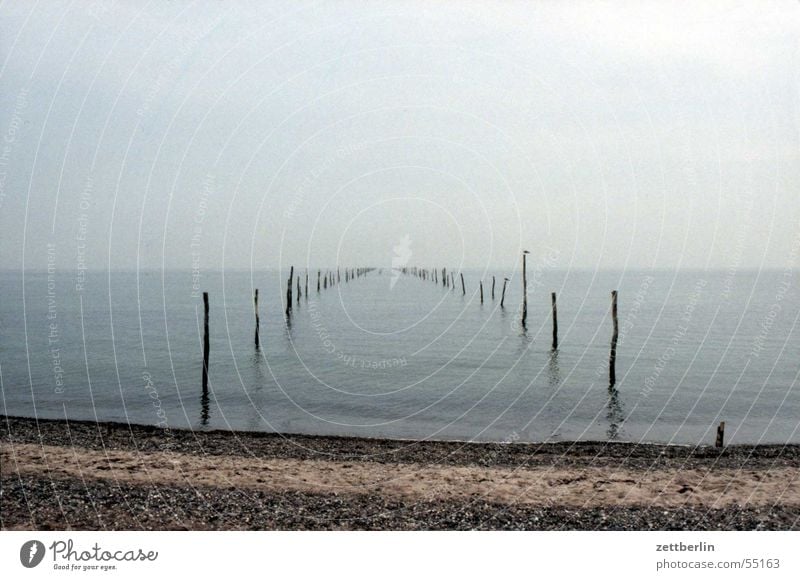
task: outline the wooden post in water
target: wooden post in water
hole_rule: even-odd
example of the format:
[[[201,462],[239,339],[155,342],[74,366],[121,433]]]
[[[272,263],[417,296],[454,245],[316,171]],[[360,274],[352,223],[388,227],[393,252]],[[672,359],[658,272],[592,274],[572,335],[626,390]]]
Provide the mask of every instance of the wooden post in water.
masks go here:
[[[208,378],[209,362],[210,348],[209,325],[209,303],[208,292],[203,292],[204,314],[204,328],[203,351],[202,387],[205,394],[208,389]]]
[[[301,285],[301,280],[299,274],[297,277],[297,302],[299,305],[302,294]]]
[[[309,277],[308,270],[306,270],[305,277],[305,292],[306,300],[308,300],[308,285]]]
[[[557,308],[556,293],[552,291],[551,295],[552,311],[553,326],[552,347],[553,350],[557,350],[558,346],[558,331]]]
[[[260,346],[260,340],[259,335],[260,325],[258,303],[258,289],[255,289],[254,294],[254,299],[255,321],[255,346],[257,350]]]
[[[616,371],[615,367],[616,359],[616,353],[619,329],[618,324],[617,290],[612,291],[612,312],[613,332],[612,336],[609,369],[609,375],[610,387],[614,386],[616,382]]]
[[[292,287],[294,279],[293,271],[294,271],[293,265],[291,267],[289,277],[287,283],[286,309],[286,314],[289,315],[292,308]]]
[[[460,273],[460,276],[462,288],[462,295],[466,295],[465,288],[463,273]]]
[[[501,308],[505,307],[504,306],[504,301],[506,290],[507,283],[509,280],[508,278],[504,278],[503,289],[502,287]]]
[[[495,276],[492,276],[492,293],[491,291],[492,300],[496,299],[495,298]]]
[[[322,271],[318,270],[317,289],[318,294],[321,290],[321,272]]]
[[[480,303],[483,304],[484,302],[483,285],[481,280],[479,284],[480,288]]]
[[[521,324],[523,328],[526,327],[527,315],[527,283],[526,260],[527,255],[529,252],[524,249],[522,258],[523,264],[523,274],[522,278],[523,284],[523,307],[522,311]]]
[[[724,439],[725,423],[723,420],[718,426],[717,430],[715,446],[718,448],[722,448],[724,445]]]
[[[442,283],[443,287],[446,287],[447,285],[447,277],[446,268],[443,268],[442,271]]]

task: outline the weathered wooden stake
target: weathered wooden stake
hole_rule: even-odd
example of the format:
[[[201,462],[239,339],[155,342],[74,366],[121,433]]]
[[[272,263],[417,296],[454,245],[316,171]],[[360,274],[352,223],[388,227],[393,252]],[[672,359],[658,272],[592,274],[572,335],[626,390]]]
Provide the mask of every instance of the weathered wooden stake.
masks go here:
[[[318,294],[321,290],[321,272],[322,271],[318,270],[317,289]]]
[[[204,312],[204,329],[203,352],[202,386],[204,394],[208,389],[208,380],[209,362],[210,348],[209,325],[209,303],[208,292],[203,292]]]
[[[495,276],[492,276],[492,293],[491,291],[492,300],[496,299],[495,298]]]
[[[308,284],[309,278],[308,269],[305,274],[305,292],[306,300],[308,300]]]
[[[286,309],[286,314],[288,315],[292,308],[292,304],[293,298],[292,293],[292,289],[294,278],[293,272],[294,270],[293,266],[291,266],[289,277],[287,283]]]
[[[616,353],[619,329],[618,324],[617,292],[616,290],[612,292],[612,313],[613,331],[611,343],[611,347],[609,367],[609,374],[610,386],[613,387],[616,382],[616,371],[615,367],[616,359]]]
[[[483,304],[484,302],[483,286],[482,279],[479,284],[480,288],[480,303]]]
[[[523,274],[522,278],[523,286],[523,307],[522,311],[521,324],[523,328],[526,327],[527,315],[527,282],[526,261],[526,257],[529,252],[526,249],[523,253]]]
[[[506,290],[507,283],[509,280],[508,278],[504,278],[503,289],[502,287],[501,305],[500,305],[502,309],[504,306],[504,301]]]
[[[255,321],[255,347],[258,349],[260,346],[260,340],[259,335],[260,325],[258,303],[258,289],[255,289],[254,294],[254,299]]]
[[[725,422],[723,421],[718,425],[715,446],[718,448],[722,448],[724,445],[724,440]]]
[[[442,283],[443,287],[446,287],[447,285],[447,279],[446,268],[442,268]]]
[[[552,349],[555,350],[558,348],[558,329],[557,310],[557,306],[556,293],[552,291],[551,295],[552,311],[553,326]]]
[[[300,276],[297,276],[297,303],[299,304],[302,296],[301,283],[301,281]]]
[[[462,288],[462,295],[466,295],[465,288],[463,273],[460,273],[460,276]]]

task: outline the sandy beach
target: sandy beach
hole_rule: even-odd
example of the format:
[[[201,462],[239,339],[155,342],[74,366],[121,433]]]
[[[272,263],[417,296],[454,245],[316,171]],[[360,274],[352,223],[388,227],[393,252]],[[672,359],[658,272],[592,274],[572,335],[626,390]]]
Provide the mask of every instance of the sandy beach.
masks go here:
[[[2,416],[0,514],[3,529],[626,529],[800,529],[800,446],[730,446],[725,448],[601,443],[494,444],[428,441],[422,442],[240,432],[190,432],[124,424],[38,420]]]

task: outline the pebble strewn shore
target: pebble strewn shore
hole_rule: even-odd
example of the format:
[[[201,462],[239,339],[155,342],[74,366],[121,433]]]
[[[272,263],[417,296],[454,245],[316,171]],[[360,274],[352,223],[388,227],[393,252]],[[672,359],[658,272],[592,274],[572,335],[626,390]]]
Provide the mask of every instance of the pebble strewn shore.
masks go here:
[[[378,495],[321,495],[292,492],[277,495],[233,489],[204,489],[199,491],[181,487],[116,485],[103,482],[64,481],[25,477],[20,479],[3,477],[0,500],[3,529],[149,530],[559,530],[800,530],[800,509],[782,507],[722,509],[677,508],[669,509],[647,507],[570,509],[557,507],[547,508],[476,502],[423,501],[411,502],[385,499]]]

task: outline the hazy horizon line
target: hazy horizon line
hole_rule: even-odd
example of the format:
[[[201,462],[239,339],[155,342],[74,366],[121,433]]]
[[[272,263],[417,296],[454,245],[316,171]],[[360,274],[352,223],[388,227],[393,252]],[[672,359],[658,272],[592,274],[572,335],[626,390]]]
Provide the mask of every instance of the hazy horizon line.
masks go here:
[[[800,272],[800,267],[787,268],[774,266],[756,267],[648,267],[644,266],[622,267],[600,267],[596,268],[581,266],[575,267],[550,267],[538,270],[561,272],[571,271],[594,272],[623,272],[627,271],[672,272],[767,272]],[[392,266],[373,266],[369,265],[355,266],[346,265],[332,266],[319,266],[299,267],[293,264],[283,267],[251,268],[236,267],[224,268],[204,268],[198,272],[201,276],[204,272],[258,272],[287,270],[293,267],[299,270],[323,270],[334,271],[340,269],[371,268],[375,270],[393,270]],[[198,273],[195,269],[183,267],[175,268],[93,268],[81,269],[80,272],[93,273],[179,272]],[[38,267],[34,268],[0,268],[1,273],[47,273],[51,269]],[[452,270],[457,271],[498,270],[506,269],[511,270],[522,269],[518,264],[513,267],[494,266],[486,267],[478,267],[472,266]],[[55,268],[53,272],[74,274],[79,270],[73,269]],[[432,266],[428,267],[416,266],[422,269],[452,269],[446,266]],[[531,265],[528,269],[532,271],[536,268]],[[409,266],[405,268],[414,268],[415,266]]]

